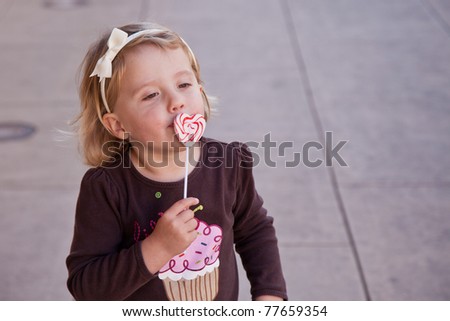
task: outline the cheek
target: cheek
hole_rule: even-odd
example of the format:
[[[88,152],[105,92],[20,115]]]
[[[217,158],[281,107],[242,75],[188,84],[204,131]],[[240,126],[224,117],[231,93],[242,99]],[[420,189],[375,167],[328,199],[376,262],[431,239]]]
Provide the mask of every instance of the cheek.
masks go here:
[[[123,122],[123,127],[124,125],[125,130],[133,135],[135,135],[143,131],[145,126],[145,122],[143,117],[138,115],[129,113]]]
[[[157,135],[168,126],[168,119],[166,114],[160,108],[155,110],[150,110],[142,114],[139,121],[140,123],[140,129],[146,131],[147,134]]]
[[[195,112],[201,114],[205,114],[206,102],[204,101],[202,93],[199,90],[198,94],[197,92],[193,98],[193,106],[195,106]]]

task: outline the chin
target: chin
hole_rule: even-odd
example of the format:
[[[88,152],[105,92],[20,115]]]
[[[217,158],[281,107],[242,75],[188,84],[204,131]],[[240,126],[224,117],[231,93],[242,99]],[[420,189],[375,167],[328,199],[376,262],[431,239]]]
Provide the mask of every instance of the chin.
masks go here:
[[[174,149],[175,152],[178,152],[179,150],[184,148],[185,146],[184,144],[177,140],[174,140],[171,144],[171,145]]]

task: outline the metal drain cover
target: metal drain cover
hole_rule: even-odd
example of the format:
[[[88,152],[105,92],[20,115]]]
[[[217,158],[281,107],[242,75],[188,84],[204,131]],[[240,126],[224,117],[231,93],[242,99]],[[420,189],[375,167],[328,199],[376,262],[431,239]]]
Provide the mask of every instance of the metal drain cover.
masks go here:
[[[35,127],[29,124],[21,123],[12,123],[14,122],[6,123],[1,123],[0,121],[0,142],[13,140],[22,139],[26,138],[30,136],[36,131]]]
[[[44,7],[50,8],[61,9],[70,9],[87,5],[88,1],[89,0],[44,0],[43,3]]]

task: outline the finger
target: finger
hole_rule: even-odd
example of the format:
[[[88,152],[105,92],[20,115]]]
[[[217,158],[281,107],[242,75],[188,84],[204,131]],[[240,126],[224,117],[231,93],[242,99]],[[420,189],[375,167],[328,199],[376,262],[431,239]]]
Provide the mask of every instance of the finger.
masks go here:
[[[193,243],[198,236],[197,231],[195,230],[188,232],[188,234],[191,238],[191,244]]]
[[[198,221],[196,219],[192,219],[187,222],[186,223],[186,228],[188,232],[190,232],[195,231],[198,225]]]
[[[195,215],[193,211],[191,210],[186,210],[184,211],[183,211],[177,215],[176,219],[183,223],[185,223],[189,221],[194,218]]]
[[[191,198],[182,199],[176,202],[166,211],[164,215],[172,216],[176,216],[177,215],[181,212],[187,209],[191,206],[193,206],[199,203],[199,200],[196,198]]]

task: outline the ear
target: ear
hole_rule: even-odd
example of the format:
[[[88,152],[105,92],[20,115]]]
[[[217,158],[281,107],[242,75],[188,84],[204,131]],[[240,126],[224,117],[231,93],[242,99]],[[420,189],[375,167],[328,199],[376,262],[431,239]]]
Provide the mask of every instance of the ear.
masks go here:
[[[121,140],[125,140],[127,138],[126,135],[126,131],[117,115],[113,113],[108,113],[104,115],[102,119],[105,126],[110,133],[117,138]]]

